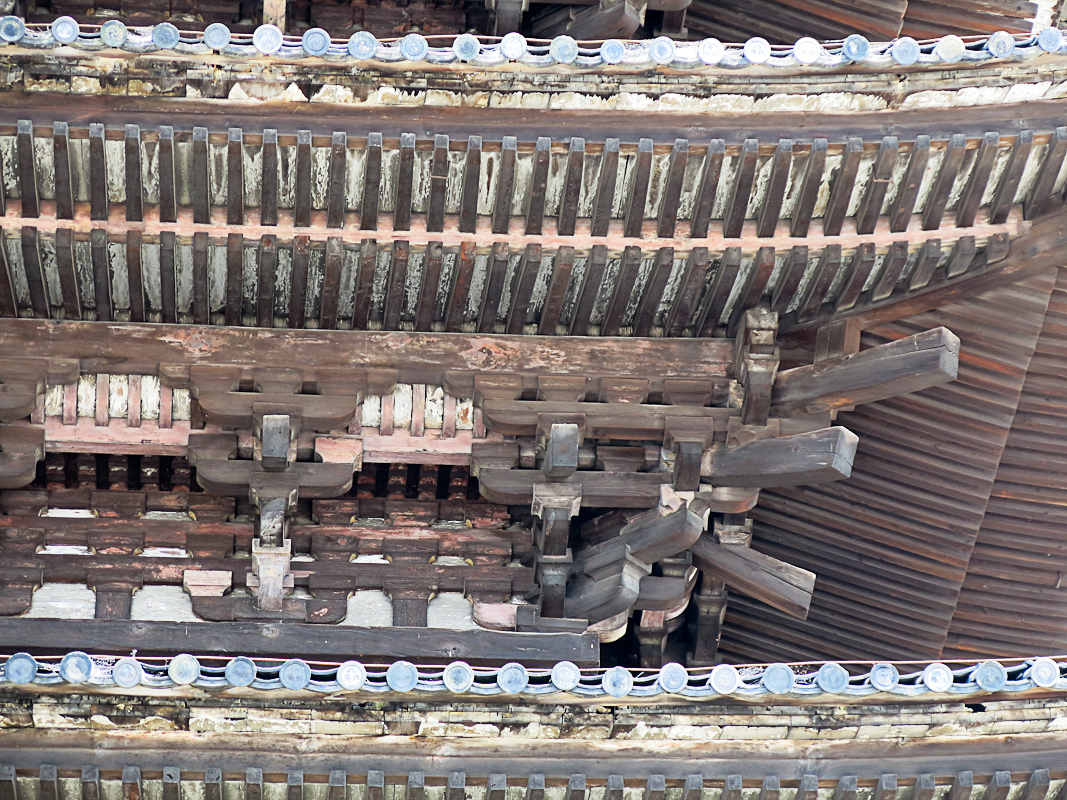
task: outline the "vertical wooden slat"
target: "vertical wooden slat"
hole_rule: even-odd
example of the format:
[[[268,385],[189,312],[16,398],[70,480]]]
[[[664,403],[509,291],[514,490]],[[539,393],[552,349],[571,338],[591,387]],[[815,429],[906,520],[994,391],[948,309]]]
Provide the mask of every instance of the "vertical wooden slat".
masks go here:
[[[701,800],[702,796],[704,779],[702,775],[696,774],[687,775],[679,800]],[[810,800],[812,799],[803,797],[799,800]]]
[[[896,287],[908,257],[908,249],[907,242],[895,242],[891,246],[884,259],[882,271],[871,293],[871,300],[875,302],[882,300],[890,296]]]
[[[452,283],[446,310],[446,330],[452,332],[461,330],[468,301],[471,283],[475,266],[476,247],[473,242],[466,242],[461,245],[453,272]]]
[[[426,388],[426,384],[412,384],[412,406],[410,427],[411,437],[420,437],[425,435]]]
[[[926,241],[922,246],[917,256],[915,265],[909,281],[909,291],[914,291],[927,287],[940,261],[942,250],[940,239],[932,239]]]
[[[893,136],[887,136],[882,139],[869,180],[857,211],[856,220],[857,233],[869,234],[874,231],[886,193],[891,182],[899,149],[897,138]]]
[[[480,180],[482,145],[482,136],[472,135],[468,139],[460,201],[458,227],[460,232],[471,233],[475,232],[478,212],[478,195]]]
[[[8,256],[6,233],[0,227],[0,316],[14,318],[18,317],[18,309],[16,287]]]
[[[70,319],[82,319],[82,305],[80,293],[80,284],[75,269],[73,247],[73,230],[65,228],[61,228],[56,230],[56,260],[65,318]]]
[[[33,139],[33,126],[31,120],[19,120],[17,124],[17,132],[16,137],[22,212],[22,217],[40,217],[40,210],[38,184],[36,172]]]
[[[553,264],[553,270],[539,322],[538,333],[542,335],[554,335],[558,324],[573,270],[574,260],[574,247],[564,246],[558,248]]]
[[[375,770],[368,771],[366,786],[366,800],[384,800],[384,791],[385,787],[384,776],[384,772]]]
[[[122,783],[121,788],[123,800],[142,800],[143,795],[142,790],[141,772],[139,768],[135,766],[133,767],[125,767],[122,772]]]
[[[111,291],[111,280],[108,247],[108,236],[106,230],[97,228],[92,230],[90,234],[90,241],[91,263],[94,279],[96,319],[100,321],[110,321],[114,319]]]
[[[409,230],[410,226],[416,138],[413,133],[401,133],[394,218],[394,230]]]
[[[377,241],[368,239],[361,242],[359,261],[360,266],[357,287],[356,285],[353,312],[353,328],[359,330],[366,330],[369,321],[373,289],[374,274],[377,266]]]
[[[517,138],[512,136],[504,136],[501,145],[501,151],[497,176],[497,189],[491,223],[492,233],[505,236],[509,231],[514,190],[514,176],[517,151]]]
[[[934,775],[927,773],[918,775],[916,780],[911,800],[933,800],[936,793],[936,783]]]
[[[527,782],[527,786],[525,794],[525,800],[544,800],[544,796],[546,787],[546,783],[544,774],[534,773],[529,776]]]
[[[95,221],[107,220],[109,215],[109,202],[107,180],[107,172],[105,146],[105,129],[103,124],[93,123],[89,125],[89,172],[90,218]]]
[[[541,265],[542,255],[542,248],[540,244],[528,244],[513,277],[511,296],[511,305],[507,315],[506,332],[510,334],[521,334],[525,325],[533,292],[534,285]]]
[[[100,781],[98,768],[94,766],[84,766],[81,772],[81,800],[101,800],[102,796],[100,789]]]
[[[194,324],[205,325],[210,324],[210,302],[208,284],[208,272],[209,238],[206,231],[195,232],[193,237],[192,258],[192,307]]]
[[[258,255],[257,302],[257,327],[272,328],[274,323],[275,289],[278,255],[276,237],[272,235],[264,235],[261,239]]]
[[[141,250],[142,238],[140,231],[134,230],[128,230],[126,236],[125,252],[130,305],[130,318],[132,322],[145,322],[145,301],[144,284],[142,272],[142,254]]]
[[[445,794],[445,800],[465,800],[466,786],[466,777],[464,772],[452,772],[448,775]]]
[[[722,166],[725,155],[725,142],[721,139],[710,140],[703,166],[698,190],[695,200],[691,220],[691,237],[695,239],[707,237],[721,173]]]
[[[963,134],[956,134],[951,137],[949,144],[930,192],[927,198],[922,218],[922,230],[935,230],[939,228],[966,151],[967,139]],[[1067,152],[1067,142],[1065,142],[1065,152]],[[1064,135],[1067,136],[1067,128]]]
[[[348,154],[347,137],[345,133],[335,131],[332,135],[327,187],[327,228],[344,228],[347,206],[347,164]],[[377,135],[379,139],[378,145],[380,149],[380,134],[370,134],[371,141]],[[377,193],[375,193],[375,206],[377,206]]]
[[[811,220],[818,197],[824,173],[828,144],[826,138],[818,138],[813,141],[810,152],[805,160],[804,173],[793,209],[790,224],[790,235],[794,237],[803,237],[808,235]]]
[[[436,306],[443,259],[443,251],[441,242],[429,242],[426,248],[421,288],[417,305],[414,329],[418,331],[430,331]]]
[[[495,773],[489,776],[485,800],[506,800],[507,782],[506,774]]]
[[[303,328],[305,324],[308,279],[311,249],[311,241],[308,235],[297,235],[294,240],[291,265],[290,290],[288,322],[288,328]]]
[[[307,130],[298,130],[297,135],[296,160],[294,183],[294,226],[299,227],[309,227],[311,223],[312,155],[311,151],[312,145],[311,133]]]
[[[856,800],[858,789],[858,782],[856,776],[844,776],[839,779],[831,800]]]
[[[583,774],[573,774],[569,777],[567,786],[562,800],[585,800],[586,796],[586,776]]]
[[[0,181],[0,216],[4,216],[7,212],[7,195],[4,181]],[[0,152],[0,175],[5,169],[4,159],[2,152]]]
[[[211,220],[208,140],[208,132],[206,127],[194,127],[192,135],[192,156],[190,180],[190,197],[193,209],[193,218],[195,224],[209,224]]]
[[[263,800],[263,776],[262,769],[256,768],[247,768],[245,779],[245,800]]]
[[[383,330],[398,330],[400,324],[406,296],[406,287],[410,250],[408,242],[404,241],[394,241],[392,251],[392,255],[386,289],[383,322]]]
[[[733,774],[726,776],[724,787],[720,796],[720,800],[741,800],[742,796],[743,780],[741,775]]]
[[[787,139],[780,140],[773,157],[770,174],[764,197],[757,220],[757,237],[770,237],[774,235],[780,216],[792,164],[794,141]]]
[[[640,237],[645,216],[653,153],[653,139],[643,138],[639,140],[636,159],[633,167],[624,224],[624,236],[631,238]]]
[[[765,290],[775,266],[775,249],[771,247],[762,247],[757,251],[737,300],[731,312],[727,325],[727,332],[729,336],[734,336],[746,310],[755,307],[759,302]]]
[[[741,249],[737,247],[728,247],[724,252],[714,278],[709,287],[696,322],[696,329],[701,337],[712,336],[719,325],[737,277],[741,262]]]
[[[674,143],[667,168],[664,191],[657,226],[657,235],[662,238],[672,238],[675,234],[678,209],[689,153],[689,143],[687,139],[679,138]]]
[[[619,139],[613,138],[606,140],[601,161],[597,192],[594,203],[591,224],[591,231],[593,236],[606,236],[609,229],[616,189],[619,158]]]
[[[945,800],[969,800],[973,793],[973,775],[972,771],[968,770],[958,773],[945,797]]]
[[[551,157],[551,139],[547,137],[539,137],[536,142],[533,160],[531,180],[529,190],[529,202],[527,209],[525,224],[525,235],[540,235],[542,232]]]
[[[424,800],[425,794],[425,777],[423,772],[419,771],[414,771],[409,773],[405,789],[405,800]]]
[[[628,245],[624,250],[620,260],[619,271],[615,280],[614,291],[605,314],[601,327],[601,335],[608,336],[618,336],[620,332],[641,264],[641,248]]]
[[[708,247],[694,247],[689,254],[684,275],[664,323],[664,336],[679,336],[687,324],[699,299],[699,295],[710,260]]]
[[[865,243],[856,248],[852,256],[848,269],[848,275],[843,284],[836,301],[835,310],[839,312],[846,311],[854,307],[874,266],[876,255],[874,245],[869,243]]]
[[[570,335],[586,335],[593,308],[603,279],[607,261],[607,248],[602,245],[596,245],[591,248],[591,252],[588,258],[580,292],[571,323],[570,330]]]
[[[826,300],[828,292],[841,266],[841,246],[837,244],[832,244],[825,247],[797,307],[798,318],[805,321],[814,318]]]
[[[102,427],[107,426],[110,420],[109,412],[110,380],[110,374],[97,374],[95,380],[96,397],[95,402],[95,425]],[[102,610],[106,613],[110,604],[105,601],[101,604],[103,592],[97,592],[97,618],[108,618],[99,615]]]
[[[124,132],[125,192],[127,221],[133,221],[138,222],[143,220],[143,199],[141,143],[139,126],[131,124],[126,124]]]
[[[863,140],[857,137],[851,137],[847,142],[842,156],[842,160],[832,186],[826,209],[823,216],[823,235],[834,236],[839,235],[850,202],[863,152]]]
[[[957,227],[969,227],[973,225],[980,205],[987,188],[1000,144],[1000,135],[995,132],[986,132],[977,150],[968,180],[960,196],[956,207],[955,222]]]
[[[635,315],[634,328],[634,336],[641,337],[646,337],[650,335],[655,319],[656,313],[660,305],[667,282],[674,268],[674,248],[660,248],[656,254],[643,295]]]
[[[368,135],[364,180],[364,185],[360,216],[360,225],[362,230],[372,230],[377,228],[380,200],[380,188],[382,173],[382,133],[372,133]],[[408,212],[410,217],[410,200],[408,206]]]
[[[128,375],[127,426],[133,428],[140,427],[142,422],[142,376],[138,375]]]
[[[64,394],[62,412],[62,423],[65,425],[72,425],[76,424],[78,417],[78,383],[71,383],[64,386]]]
[[[244,238],[242,234],[232,234],[227,235],[226,268],[226,285],[225,324],[229,326],[238,326],[242,324],[244,292]]]
[[[929,159],[930,151],[930,137],[926,135],[917,135],[908,164],[895,197],[888,210],[890,232],[906,232],[912,216]]]
[[[573,137],[570,142],[563,186],[561,193],[557,225],[557,233],[562,236],[570,236],[574,234],[578,207],[584,170],[585,150],[585,139],[577,137]]]
[[[243,225],[245,221],[245,197],[243,143],[243,132],[241,128],[229,127],[227,141],[227,224],[232,225]]]
[[[442,232],[444,228],[444,218],[447,193],[448,161],[449,139],[448,135],[435,135],[431,165],[430,188],[427,213],[427,232]]]
[[[162,800],[180,800],[180,770],[176,767],[164,767],[163,771],[162,792]],[[246,797],[246,800],[254,800],[250,797]]]
[[[956,242],[950,255],[946,267],[946,274],[948,278],[955,278],[967,271],[973,262],[976,251],[976,241],[974,236],[963,236]]]
[[[1029,778],[1022,794],[1019,800],[1043,800],[1047,795],[1050,785],[1050,774],[1048,769],[1038,769],[1033,772]]]
[[[345,800],[347,783],[347,776],[345,770],[331,770],[328,779],[328,785],[327,800]]]
[[[746,139],[736,160],[736,166],[732,184],[723,219],[723,235],[728,238],[736,238],[741,235],[745,219],[758,160],[758,141],[754,139]]]
[[[163,322],[173,323],[177,322],[177,305],[175,259],[175,234],[171,231],[162,231],[159,236],[160,244],[159,260],[161,288],[161,318]]]
[[[47,290],[47,285],[40,256],[38,231],[36,227],[24,226],[21,232],[21,246],[24,266],[34,318],[48,319],[50,315],[50,303]]]
[[[176,222],[177,212],[177,198],[175,172],[175,146],[173,128],[169,126],[161,126],[157,146],[159,213],[161,222]]]
[[[775,775],[769,775],[764,777],[757,800],[778,800],[780,793],[780,779]]]
[[[771,308],[780,314],[785,312],[789,306],[807,269],[809,257],[808,246],[794,246],[791,250],[774,290],[771,300]]]
[[[478,333],[490,333],[494,332],[509,263],[509,248],[507,242],[498,242],[493,245],[488,267],[488,274],[485,287],[478,326]]]
[[[204,789],[204,800],[222,800],[222,781],[221,770],[216,767],[210,767],[205,770]]]
[[[67,122],[57,121],[53,123],[53,159],[55,182],[56,217],[60,219],[74,219],[74,206],[69,148],[69,131]]]
[[[1049,205],[1051,201],[1055,182],[1067,152],[1067,126],[1055,129],[1046,148],[1035,180],[1023,204],[1023,217],[1028,220],[1040,215]]]
[[[277,219],[279,176],[278,147],[278,134],[276,129],[264,129],[262,136],[262,167],[261,186],[260,219],[262,225],[277,225]]]
[[[56,765],[41,765],[39,772],[39,800],[59,800],[58,772]]]
[[[297,769],[290,769],[287,774],[287,800],[303,800],[304,792],[304,775],[303,770]],[[212,800],[214,799],[205,797],[205,800]]]
[[[0,765],[0,800],[19,800],[17,782],[16,771],[13,765]]]
[[[1015,199],[1019,185],[1033,146],[1033,131],[1023,130],[1016,137],[1006,165],[989,207],[989,221],[994,224],[1002,224],[1007,218]]]
[[[324,263],[324,270],[319,317],[319,328],[330,330],[336,327],[341,280],[344,257],[343,240],[339,237],[331,237],[327,239]]]

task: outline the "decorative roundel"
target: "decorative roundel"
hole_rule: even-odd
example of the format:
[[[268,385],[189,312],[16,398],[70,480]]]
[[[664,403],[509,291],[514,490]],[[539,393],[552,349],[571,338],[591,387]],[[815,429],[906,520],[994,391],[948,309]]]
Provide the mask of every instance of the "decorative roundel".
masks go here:
[[[608,695],[617,698],[624,697],[629,694],[633,687],[633,677],[629,671],[622,667],[617,666],[606,670],[602,678],[602,687]]]
[[[899,680],[899,673],[897,669],[893,664],[883,662],[874,665],[871,669],[868,679],[872,687],[879,691],[885,692],[895,688]]]
[[[93,664],[91,659],[85,652],[75,651],[65,655],[59,664],[59,671],[62,678],[69,683],[85,683],[90,680]]]
[[[917,42],[914,38],[905,36],[897,40],[892,46],[890,52],[892,57],[897,64],[904,66],[909,66],[915,64],[918,60],[920,53],[920,48]]]
[[[843,40],[842,49],[842,54],[851,61],[862,61],[868,57],[870,50],[870,44],[866,37],[859,34],[851,34]]]
[[[277,26],[270,24],[259,25],[253,35],[253,45],[259,52],[265,55],[273,54],[277,52],[281,49],[283,42],[283,35],[281,31]]]
[[[707,65],[716,65],[721,61],[725,54],[725,48],[721,41],[715,38],[710,38],[702,40],[698,45],[697,50],[698,56],[703,63]]]
[[[771,48],[769,43],[763,37],[751,37],[745,44],[743,49],[744,57],[749,63],[756,64],[761,64],[766,62],[771,56]]]
[[[401,660],[395,662],[389,666],[386,675],[386,682],[390,689],[397,692],[408,692],[414,689],[418,681],[418,672],[416,667],[409,662]]]
[[[670,64],[674,59],[676,50],[674,41],[670,38],[666,36],[660,36],[651,41],[649,47],[649,54],[651,59],[656,63],[662,65]]]
[[[311,677],[311,671],[309,666],[301,659],[291,659],[282,664],[279,670],[279,679],[284,687],[291,690],[300,690],[305,688],[310,683]]]
[[[453,42],[452,49],[456,57],[463,61],[471,61],[479,56],[481,48],[481,44],[478,38],[474,34],[464,33],[457,37]]]
[[[131,657],[124,657],[115,662],[112,668],[112,677],[117,686],[124,688],[132,688],[140,684],[144,675],[142,666],[137,660]]]
[[[1006,669],[998,661],[991,660],[980,663],[973,671],[973,678],[981,690],[988,692],[998,692],[1005,688],[1008,678]]]
[[[658,683],[663,690],[669,693],[676,693],[681,691],[688,687],[689,676],[687,670],[681,665],[675,662],[671,662],[660,668],[658,679]]]
[[[374,35],[367,31],[360,31],[351,36],[348,43],[348,51],[351,56],[357,59],[364,60],[371,59],[376,55],[378,44],[377,40]]]
[[[187,654],[180,654],[171,659],[167,669],[168,675],[174,683],[181,685],[188,685],[194,683],[200,676],[200,663],[194,656]]]
[[[731,694],[739,688],[740,684],[740,676],[735,667],[728,664],[721,664],[712,669],[708,683],[718,694],[725,695]]]
[[[469,690],[473,685],[475,676],[473,670],[467,663],[460,661],[456,661],[448,665],[445,669],[443,675],[443,681],[447,689],[453,693],[463,693]]]
[[[107,21],[101,26],[100,33],[101,41],[107,46],[113,48],[119,48],[123,46],[127,40],[128,36],[128,30],[123,22],[113,19]]]
[[[1037,41],[1039,47],[1048,52],[1055,52],[1061,49],[1063,45],[1063,34],[1057,27],[1046,27],[1038,34]]]
[[[228,662],[225,668],[225,677],[228,683],[236,687],[246,687],[252,684],[256,678],[257,672],[257,668],[254,662],[248,657],[240,656],[232,659]]]
[[[516,32],[510,32],[503,37],[500,43],[500,51],[505,58],[512,61],[516,61],[522,58],[527,52],[527,43],[525,37]]]
[[[986,44],[986,48],[994,57],[1001,58],[1005,58],[1011,56],[1015,49],[1016,42],[1012,35],[1004,31],[998,31],[990,36]]]
[[[955,35],[950,34],[943,37],[938,41],[934,48],[934,54],[942,61],[948,63],[956,63],[962,59],[965,51],[965,44],[961,38]]]
[[[581,678],[581,674],[579,669],[576,665],[569,661],[563,661],[555,664],[551,671],[550,679],[554,687],[562,691],[568,691],[572,690],[578,686]]]
[[[935,662],[928,665],[923,671],[921,680],[924,686],[932,692],[941,693],[947,692],[952,686],[954,682],[954,677],[949,667],[944,664]]]
[[[521,664],[514,662],[510,662],[501,667],[497,676],[497,684],[504,693],[509,694],[518,694],[525,690],[529,681],[529,677],[526,668]]]
[[[344,662],[337,668],[336,679],[341,688],[348,691],[359,691],[364,687],[366,680],[366,671],[363,665],[357,661],[352,660]]]
[[[765,669],[761,681],[765,689],[773,694],[786,694],[792,690],[795,682],[795,675],[793,671],[788,665],[781,663],[770,664]]]
[[[80,34],[80,27],[77,21],[69,16],[62,16],[53,21],[51,28],[52,37],[58,42],[64,44],[70,44],[77,40]]]
[[[842,694],[848,686],[849,682],[849,674],[846,669],[839,664],[835,663],[826,663],[821,666],[815,678],[817,685],[825,692],[832,694]]]
[[[36,676],[38,669],[37,661],[30,655],[26,653],[16,653],[7,659],[4,666],[4,673],[7,680],[17,685],[30,684]]]
[[[8,42],[19,42],[23,37],[26,30],[24,21],[20,18],[16,16],[9,15],[0,19],[0,40]]]
[[[208,25],[203,34],[203,40],[206,45],[214,50],[219,51],[223,50],[230,44],[231,38],[231,32],[225,24],[216,22]]]
[[[425,37],[420,34],[414,33],[409,33],[402,38],[400,44],[400,50],[401,54],[406,60],[413,61],[420,61],[425,59],[429,51],[429,46]]]
[[[312,28],[303,33],[301,44],[304,51],[312,56],[320,56],[325,55],[329,48],[331,43],[330,35],[321,28]]]
[[[574,38],[566,35],[561,35],[555,37],[550,44],[549,53],[554,60],[560,63],[569,64],[574,62],[578,55],[578,45]]]
[[[800,63],[807,65],[813,64],[817,62],[824,52],[821,44],[815,39],[811,37],[803,37],[794,44],[793,50],[793,54]]]
[[[159,49],[173,49],[180,43],[180,32],[172,23],[164,22],[155,26],[152,31],[152,41]]]
[[[626,49],[624,43],[617,39],[609,39],[602,43],[600,49],[600,56],[605,63],[614,65],[620,63],[624,60],[626,53]]]
[[[1060,667],[1052,658],[1039,658],[1034,660],[1029,669],[1028,674],[1031,681],[1037,686],[1044,688],[1048,688],[1054,685],[1060,677]]]

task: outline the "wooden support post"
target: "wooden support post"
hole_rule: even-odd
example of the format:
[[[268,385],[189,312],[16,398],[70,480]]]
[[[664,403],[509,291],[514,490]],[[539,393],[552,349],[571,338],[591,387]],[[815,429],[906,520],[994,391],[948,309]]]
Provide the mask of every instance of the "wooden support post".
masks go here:
[[[272,24],[277,26],[282,32],[286,32],[286,0],[264,0],[262,20],[263,24]]]
[[[56,204],[56,216],[61,219],[74,219],[73,188],[69,149],[69,138],[68,123],[56,120],[53,124],[53,160],[55,180],[55,190],[54,197]]]

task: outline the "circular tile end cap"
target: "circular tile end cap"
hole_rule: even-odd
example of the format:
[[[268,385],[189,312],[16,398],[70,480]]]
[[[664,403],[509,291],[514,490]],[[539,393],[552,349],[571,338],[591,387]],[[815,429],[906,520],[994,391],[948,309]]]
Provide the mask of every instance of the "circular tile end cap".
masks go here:
[[[1039,658],[1034,660],[1029,670],[1029,676],[1032,682],[1036,685],[1043,688],[1048,688],[1054,685],[1058,680],[1060,676],[1060,667],[1052,658]]]
[[[948,63],[956,63],[962,59],[966,48],[965,44],[961,38],[955,35],[948,35],[941,38],[934,47],[934,54],[942,61]]]
[[[739,688],[740,684],[740,676],[735,667],[728,664],[720,664],[715,667],[710,674],[708,683],[718,694],[725,695],[731,694]]]
[[[674,41],[670,38],[665,36],[661,36],[652,40],[649,47],[649,54],[651,59],[656,63],[662,65],[670,64],[674,60],[676,49]]]
[[[25,23],[21,18],[11,15],[0,18],[0,40],[12,43],[20,41],[25,34]]]
[[[525,690],[528,684],[529,678],[526,668],[522,665],[516,662],[510,662],[501,667],[497,677],[497,684],[505,694],[518,694]]]
[[[51,32],[54,39],[63,44],[69,44],[75,42],[80,34],[80,27],[77,21],[69,16],[62,16],[54,20],[51,26]]]
[[[991,660],[980,663],[974,670],[973,677],[980,689],[987,692],[998,692],[1005,688],[1008,677],[1005,667],[997,661]]]
[[[769,43],[763,37],[751,37],[745,44],[743,49],[744,57],[749,63],[756,64],[761,64],[766,62],[771,56],[771,48]]]
[[[38,667],[36,660],[29,654],[22,652],[15,654],[8,658],[4,665],[5,677],[11,682],[17,685],[23,685],[31,683],[37,675]]]
[[[725,47],[720,40],[713,38],[709,38],[701,41],[698,45],[697,50],[698,56],[703,63],[707,65],[716,65],[720,63],[725,54]]]
[[[248,657],[240,656],[232,659],[228,662],[225,668],[225,677],[228,683],[236,687],[246,687],[252,684],[256,677],[257,671],[255,663]]]
[[[578,55],[578,45],[576,41],[573,37],[565,35],[556,36],[550,43],[549,52],[552,58],[558,63],[569,64],[574,62]]]
[[[131,657],[125,657],[118,660],[112,667],[112,677],[117,686],[124,688],[133,688],[141,683],[143,676],[143,668],[137,660]]]
[[[890,52],[892,57],[896,63],[902,66],[909,66],[915,64],[918,60],[920,53],[920,48],[916,40],[911,37],[902,37],[893,44]]]
[[[69,683],[84,683],[90,680],[93,664],[91,658],[85,652],[75,651],[65,655],[59,664],[59,671],[62,678]]]
[[[936,662],[926,666],[922,675],[922,682],[924,686],[932,692],[941,693],[947,692],[952,686],[954,682],[954,677],[949,667],[942,663]]]
[[[123,22],[114,19],[106,21],[101,27],[100,34],[101,41],[107,46],[114,48],[119,48],[127,41],[128,35],[128,30]]]
[[[862,61],[868,57],[870,50],[870,44],[866,37],[859,34],[851,34],[843,40],[842,52],[845,57],[852,61]]]
[[[581,678],[581,674],[579,669],[576,665],[569,661],[563,661],[555,664],[552,668],[550,678],[554,687],[562,691],[570,691],[577,687]]]
[[[849,681],[849,674],[846,669],[839,664],[835,663],[828,663],[821,666],[816,676],[816,683],[823,691],[832,694],[840,694],[848,687]]]
[[[231,38],[231,32],[225,24],[216,22],[209,25],[204,31],[203,40],[206,45],[214,50],[219,51],[223,50],[230,44]]]
[[[1055,52],[1061,49],[1063,45],[1063,34],[1057,27],[1046,27],[1038,34],[1037,41],[1040,48],[1048,52]]]
[[[803,37],[796,41],[793,47],[793,53],[796,59],[807,66],[816,63],[823,54],[823,49],[821,44],[815,39],[811,37]]]
[[[783,663],[774,663],[765,668],[761,681],[765,689],[773,694],[783,695],[789,693],[793,688],[795,681],[795,674],[789,666]]]
[[[376,55],[378,44],[377,40],[374,35],[367,31],[360,31],[351,36],[348,43],[348,51],[351,56],[357,59],[364,60],[371,59]]]
[[[869,676],[869,681],[872,687],[879,691],[888,691],[896,687],[899,680],[899,673],[896,667],[892,663],[883,662],[874,665],[871,669]]]
[[[688,687],[689,677],[688,671],[680,664],[675,662],[671,662],[660,668],[658,679],[659,684],[667,693],[676,693],[681,691]]]
[[[459,35],[454,41],[452,48],[453,52],[457,58],[463,61],[471,61],[479,56],[481,48],[481,44],[478,38],[474,35],[469,33]]]
[[[1014,37],[1005,31],[998,31],[990,36],[986,44],[986,48],[994,57],[1003,58],[1010,56],[1014,52],[1016,44]]]
[[[189,654],[180,654],[171,659],[167,669],[168,675],[175,684],[182,685],[188,685],[193,683],[200,677],[200,663],[195,657]]]
[[[152,31],[152,40],[155,45],[161,49],[172,49],[176,47],[180,41],[180,31],[171,23],[166,22],[155,25]]]
[[[400,44],[400,52],[404,59],[411,61],[421,61],[425,59],[429,51],[429,46],[425,37],[420,34],[414,33],[409,33],[402,38]]]
[[[401,660],[393,663],[389,667],[386,674],[386,682],[390,689],[399,692],[408,692],[414,689],[418,680],[418,672],[416,667],[409,662]]]
[[[259,25],[253,35],[253,44],[258,51],[266,56],[277,52],[281,49],[283,42],[283,35],[281,31],[277,26],[270,24]]]
[[[629,694],[633,687],[633,677],[629,671],[622,667],[617,666],[606,670],[602,678],[602,687],[607,694],[612,697],[619,698],[624,697]]]
[[[459,694],[467,692],[473,685],[475,676],[473,670],[466,662],[461,661],[457,661],[449,664],[445,669],[443,675],[443,681],[446,687],[450,692]]]
[[[626,48],[624,43],[617,39],[610,39],[603,42],[600,48],[600,54],[602,59],[605,63],[614,65],[620,63],[624,60],[626,52]]]
[[[331,42],[329,34],[323,28],[312,28],[304,32],[301,42],[302,48],[305,52],[312,56],[321,56],[326,54],[329,49]]]
[[[366,670],[360,662],[351,660],[342,663],[338,668],[336,676],[336,680],[341,688],[348,691],[359,691],[364,687],[366,680]]]
[[[311,677],[311,671],[309,666],[301,659],[290,659],[283,664],[279,670],[279,679],[284,687],[291,690],[299,690],[303,689],[310,683]]]
[[[516,32],[510,32],[503,37],[500,43],[500,50],[503,56],[512,61],[516,61],[522,58],[527,52],[527,43],[525,37]]]

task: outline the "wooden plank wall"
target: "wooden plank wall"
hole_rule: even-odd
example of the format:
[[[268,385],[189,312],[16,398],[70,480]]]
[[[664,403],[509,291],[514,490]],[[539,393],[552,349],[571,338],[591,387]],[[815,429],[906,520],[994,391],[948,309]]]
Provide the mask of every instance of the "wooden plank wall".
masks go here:
[[[730,661],[785,661],[854,658],[928,659],[940,657],[952,617],[1052,292],[1055,274],[1049,273],[868,332],[864,343],[875,344],[943,324],[962,339],[959,379],[952,383],[899,398],[865,405],[837,420],[862,437],[851,480],[828,485],[764,491],[752,515],[755,521],[754,548],[816,573],[818,577],[808,619],[800,622],[746,598],[731,594],[720,653]]]

